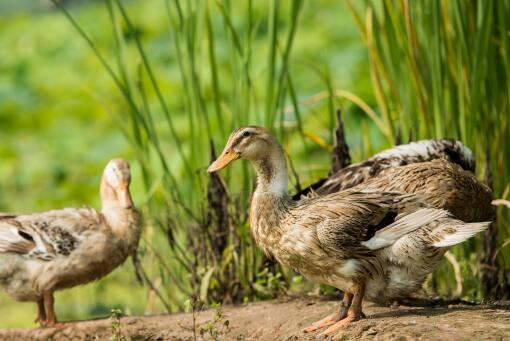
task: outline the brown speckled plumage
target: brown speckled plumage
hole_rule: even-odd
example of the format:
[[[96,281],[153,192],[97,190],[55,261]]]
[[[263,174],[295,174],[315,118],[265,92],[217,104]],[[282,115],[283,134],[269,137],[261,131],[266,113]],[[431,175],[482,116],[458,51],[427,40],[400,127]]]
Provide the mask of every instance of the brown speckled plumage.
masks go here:
[[[467,171],[474,172],[475,168],[475,162],[470,149],[465,146],[459,141],[448,139],[443,139],[439,140],[423,140],[407,144],[394,147],[383,151],[377,154],[365,161],[350,165],[337,171],[326,179],[323,179],[296,194],[294,197],[299,198],[303,195],[307,195],[311,192],[315,192],[319,195],[323,195],[354,187],[375,177],[385,170],[407,165],[423,163],[439,159],[444,159],[458,166]]]
[[[466,222],[477,222],[491,220],[495,211],[492,205],[493,195],[490,188],[476,179],[473,173],[462,169],[459,165],[451,163],[445,159],[438,159],[429,162],[419,163],[398,167],[386,169],[377,176],[355,187],[356,189],[394,191],[417,194],[426,202],[434,207],[447,210],[457,218]]]
[[[384,169],[375,176],[353,187],[352,190],[363,191],[393,191],[418,195],[426,203],[436,208],[447,210],[456,218],[469,223],[489,221],[493,219],[494,209],[491,203],[493,196],[489,187],[477,180],[473,173],[452,162],[445,158],[441,158],[426,162],[422,162]],[[398,241],[398,247],[389,248],[395,253],[386,252],[387,256],[392,260],[389,273],[388,279],[367,287],[366,296],[374,300],[384,304],[396,299],[404,298],[419,289],[428,275],[433,271],[443,257],[447,247],[436,247],[432,245],[443,237],[454,233],[458,230],[462,233],[463,225],[456,224],[448,228],[439,228],[434,224],[430,224],[415,231]],[[343,183],[348,184],[349,180]]]
[[[459,242],[486,228],[486,223],[468,224],[452,218],[447,211],[430,207],[417,196],[400,192],[354,189],[322,196],[314,196],[298,201],[292,200],[287,191],[287,170],[284,154],[276,139],[263,128],[250,126],[238,129],[232,134],[221,156],[209,166],[208,172],[217,171],[240,157],[250,161],[257,170],[258,184],[252,198],[250,218],[251,231],[257,243],[265,252],[273,255],[279,262],[296,270],[312,280],[334,286],[346,292],[352,298],[353,311],[350,320],[361,317],[361,300],[365,294],[372,300],[385,300],[391,295],[398,297],[416,290],[415,286],[394,281],[394,288],[387,288],[391,274],[396,275],[402,270],[399,264],[400,255],[405,262],[409,261],[408,247],[399,243],[419,228],[423,228],[422,236],[426,240],[414,248],[425,247],[441,242],[446,246]],[[458,235],[460,229],[469,232]]]
[[[12,298],[22,301],[36,301],[39,305],[39,321],[43,325],[50,325],[56,322],[53,310],[53,291],[87,283],[104,276],[123,263],[133,252],[137,246],[141,230],[140,218],[132,203],[128,188],[130,179],[129,165],[124,160],[112,160],[106,168],[101,185],[101,193],[103,208],[101,212],[88,208],[70,208],[26,215],[18,215],[6,214],[0,215],[0,283]]]

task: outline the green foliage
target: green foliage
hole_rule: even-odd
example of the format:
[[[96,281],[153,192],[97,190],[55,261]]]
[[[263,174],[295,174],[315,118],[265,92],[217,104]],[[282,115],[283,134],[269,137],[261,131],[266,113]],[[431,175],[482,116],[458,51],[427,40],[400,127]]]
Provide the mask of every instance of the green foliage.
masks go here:
[[[48,2],[34,2],[0,1],[0,46],[5,53],[0,60],[0,136],[2,140],[0,147],[0,212],[31,212],[87,204],[99,208],[98,185],[103,168],[110,157],[123,157],[131,161],[133,172],[132,192],[136,205],[142,209],[147,221],[144,238],[152,243],[141,242],[140,257],[148,278],[174,311],[183,306],[190,293],[190,288],[180,288],[179,284],[190,280],[189,272],[184,271],[168,248],[166,237],[152,222],[146,202],[154,196],[160,197],[161,172],[152,180],[150,190],[146,190],[141,169],[135,155],[139,152],[127,142],[120,129],[128,120],[129,114],[126,102],[85,41],[79,37],[65,16]],[[300,25],[293,43],[292,71],[298,100],[303,102],[301,110],[306,116],[305,130],[311,131],[327,144],[330,140],[329,122],[325,119],[323,100],[314,100],[315,94],[325,87],[312,64],[343,66],[329,68],[336,85],[370,96],[367,72],[363,67],[366,57],[353,21],[345,7],[332,0],[320,0],[306,3],[301,11]],[[124,56],[129,63],[128,76],[137,77],[140,61],[133,38],[138,37],[142,43],[171,112],[185,152],[189,155],[188,122],[183,103],[186,91],[183,87],[164,1],[128,1],[125,5],[135,27],[132,35],[117,12],[116,19],[121,21],[120,32],[114,33],[108,9],[104,2],[71,2],[69,9],[116,72],[116,33],[125,39]],[[133,265],[129,262],[98,282],[56,293],[56,309],[62,321],[109,316],[111,307],[121,307],[127,315],[162,313],[167,310],[150,285],[140,286],[135,277]],[[327,151],[307,140],[304,145],[295,135],[287,144],[302,182],[307,185],[329,169]],[[164,116],[154,90],[147,86],[147,99],[155,120],[154,125],[161,134],[162,148],[185,193],[203,203],[205,194],[187,190],[193,175],[184,172],[171,137],[165,134]],[[231,87],[230,58],[221,14],[215,4],[210,4],[214,10],[211,22],[217,41],[215,48],[219,72],[218,82],[224,96]],[[35,304],[14,302],[0,290],[1,327],[34,327]],[[266,3],[253,2],[253,11],[258,17],[258,29],[253,39],[257,82],[263,88],[267,81],[265,69],[266,55],[264,47],[267,42]],[[243,6],[243,2],[230,4],[236,15],[232,23],[238,29],[244,27]],[[221,284],[215,276],[210,278],[207,292],[209,302],[217,300],[213,295]],[[285,27],[291,7],[281,3],[278,22]],[[204,160],[197,168],[204,170],[208,163],[209,150],[207,144],[199,158]],[[347,122],[352,131],[357,131],[358,118],[356,110],[352,107],[352,119]],[[205,276],[211,268],[201,268],[197,288],[206,286]],[[366,156],[364,146],[352,147],[358,160]],[[286,115],[288,133],[293,131],[293,114],[290,110]],[[208,105],[212,107],[212,91],[208,80],[205,84]],[[238,231],[242,240],[250,237],[245,223]],[[235,254],[226,250],[220,270]],[[247,196],[247,190],[229,185],[236,196],[241,191]],[[349,136],[354,146],[359,138],[357,132]],[[223,142],[223,136],[213,138],[219,148]],[[241,266],[252,270],[252,258]],[[252,247],[248,252],[260,258],[256,248]],[[238,295],[249,295],[254,290],[250,289]],[[242,282],[245,287],[250,280],[247,276]],[[219,101],[220,109],[225,108],[225,101]],[[230,127],[224,127],[224,133],[228,135]],[[24,6],[31,11],[17,11]],[[211,74],[206,64],[202,68]]]
[[[221,336],[227,333],[229,329],[230,322],[224,314],[220,306],[215,309],[214,317],[210,320],[207,321],[199,327],[199,333],[202,337],[205,335],[209,335],[210,338],[214,340],[221,340]]]
[[[251,1],[234,5],[226,1],[207,2],[199,1],[167,1],[163,3],[169,26],[169,59],[177,61],[180,80],[177,98],[169,99],[164,76],[157,72],[138,32],[140,28],[122,1],[110,0],[105,5],[112,28],[114,43],[110,60],[65,7],[59,7],[95,54],[117,87],[125,103],[125,112],[118,114],[118,124],[133,148],[142,171],[146,194],[147,232],[141,252],[144,260],[138,266],[141,273],[151,273],[143,279],[169,310],[181,306],[186,297],[198,297],[207,302],[236,302],[264,297],[272,297],[283,289],[290,277],[284,277],[277,264],[265,269],[264,258],[250,237],[246,223],[249,198],[253,185],[253,172],[244,164],[237,165],[228,171],[225,178],[229,192],[218,176],[207,176],[205,169],[214,153],[210,146],[211,141],[224,142],[233,128],[245,124],[264,124],[278,135],[293,155],[307,155],[321,147],[328,149],[330,130],[334,123],[333,83],[327,66],[310,63],[309,72],[316,73],[327,91],[311,96],[306,105],[316,107],[308,108],[300,103],[291,67],[290,58],[303,4],[301,0],[288,3],[271,2],[263,5]],[[321,123],[320,116],[329,118],[325,121],[326,139],[313,129]],[[166,285],[160,289],[156,288],[152,283],[155,278]],[[292,144],[291,134],[300,142]],[[297,189],[300,185],[296,178],[294,184]]]
[[[348,139],[354,162],[393,144],[398,128],[421,138],[447,136],[461,139],[475,151],[481,176],[488,147],[497,197],[508,197],[509,160],[508,5],[505,1],[440,2],[376,1],[356,4],[351,18],[344,3],[332,0],[300,1],[128,1],[109,0],[68,6],[81,40],[62,13],[49,10],[1,18],[0,46],[5,53],[0,61],[0,122],[2,129],[0,180],[0,211],[30,211],[98,203],[97,188],[102,169],[109,158],[121,155],[134,161],[133,197],[144,214],[146,224],[137,268],[128,265],[97,283],[57,294],[57,311],[65,320],[108,315],[110,306],[122,306],[126,313],[142,314],[182,309],[191,296],[210,303],[252,300],[272,296],[286,290],[310,290],[312,285],[289,270],[269,264],[251,240],[247,223],[247,207],[255,176],[249,166],[239,163],[222,173],[229,191],[222,191],[221,180],[209,178],[204,171],[211,159],[210,140],[221,149],[232,128],[245,124],[263,124],[275,132],[290,156],[296,173],[290,177],[294,187],[305,185],[325,174],[328,169],[335,106],[343,108]],[[463,296],[479,297],[478,282],[480,242],[469,242],[454,251],[463,277]],[[29,326],[35,312],[33,305],[19,305],[6,298],[0,310],[2,326]],[[455,281],[450,264],[443,263],[434,281],[440,294],[453,293]],[[509,212],[503,208],[497,209],[501,241],[508,240]],[[510,256],[506,242],[498,255],[502,269]],[[368,49],[368,55],[357,37],[355,18]],[[140,287],[133,276],[135,269],[147,285]]]
[[[126,339],[124,335],[122,334],[121,325],[121,317],[124,315],[121,309],[111,309],[110,324],[111,322],[111,331],[112,335],[110,339],[110,341],[125,341]]]
[[[510,4],[506,1],[426,1],[384,0],[367,2],[365,7],[360,8],[349,2],[368,50],[372,83],[379,111],[376,121],[389,141],[393,141],[398,127],[406,132],[412,129],[417,138],[443,137],[447,136],[461,140],[473,150],[477,159],[478,173],[486,177],[489,170],[496,197],[507,197],[510,189],[510,161],[506,156],[510,151]],[[481,243],[470,240],[454,250],[464,270],[467,264],[479,264],[481,255]],[[500,242],[510,238],[510,212],[501,206],[497,214]],[[466,284],[465,288],[479,298],[478,280],[472,280],[476,274],[471,271],[462,271]],[[499,254],[500,273],[503,277],[510,257],[510,250],[506,249]],[[445,286],[450,286],[455,282],[450,270],[440,272]]]

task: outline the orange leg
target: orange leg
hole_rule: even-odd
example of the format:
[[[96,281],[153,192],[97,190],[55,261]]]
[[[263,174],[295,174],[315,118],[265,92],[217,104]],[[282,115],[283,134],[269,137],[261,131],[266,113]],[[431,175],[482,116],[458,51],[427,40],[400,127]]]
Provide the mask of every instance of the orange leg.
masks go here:
[[[54,326],[58,321],[57,320],[56,315],[54,309],[54,300],[53,293],[45,293],[43,298],[44,300],[44,305],[47,317],[43,325],[43,326],[48,327]]]
[[[353,295],[349,293],[344,293],[343,299],[337,312],[322,319],[313,323],[308,327],[303,330],[306,333],[315,331],[322,328],[333,324],[347,317],[348,310],[352,303]]]
[[[46,314],[45,310],[44,303],[43,299],[39,299],[37,302],[38,308],[38,315],[36,319],[35,318],[34,323],[39,323],[42,327],[46,320]]]
[[[364,284],[354,284],[354,296],[352,301],[352,305],[345,318],[339,321],[332,325],[322,333],[318,335],[318,339],[323,339],[330,336],[334,333],[350,324],[350,323],[358,320],[364,316],[362,309],[362,303],[365,289]]]

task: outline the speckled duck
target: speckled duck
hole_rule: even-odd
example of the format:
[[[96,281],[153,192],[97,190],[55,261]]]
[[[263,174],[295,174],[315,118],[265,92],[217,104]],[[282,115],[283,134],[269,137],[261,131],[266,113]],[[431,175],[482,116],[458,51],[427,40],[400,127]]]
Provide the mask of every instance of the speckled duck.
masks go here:
[[[382,291],[396,297],[406,295],[416,289],[416,284],[389,282],[389,276],[407,270],[405,266],[414,255],[409,255],[404,240],[413,234],[423,236],[412,241],[421,244],[414,249],[433,247],[439,251],[463,241],[489,226],[486,222],[468,224],[454,218],[446,210],[430,207],[416,195],[397,192],[355,189],[296,201],[289,196],[287,186],[287,167],[285,157],[281,147],[274,137],[263,127],[249,126],[234,130],[219,158],[208,167],[209,172],[218,171],[237,159],[250,160],[257,172],[258,184],[252,198],[250,213],[250,228],[257,243],[265,252],[274,256],[281,264],[295,269],[311,280],[336,287],[346,292],[339,312],[311,325],[308,332],[328,325],[330,327],[320,335],[329,336],[349,323],[362,317],[362,302],[364,297],[378,301]],[[416,261],[427,262],[419,254]],[[404,260],[404,269],[399,261]],[[390,283],[396,287],[387,287]]]
[[[124,262],[133,252],[138,245],[141,229],[140,217],[133,205],[129,189],[130,181],[130,165],[124,160],[116,159],[110,161],[104,171],[100,188],[102,207],[100,212],[90,208],[71,208],[24,215],[0,214],[0,284],[13,299],[20,301],[35,301],[38,306],[38,315],[36,321],[43,326],[51,326],[57,323],[54,307],[54,292],[93,281],[106,275]]]

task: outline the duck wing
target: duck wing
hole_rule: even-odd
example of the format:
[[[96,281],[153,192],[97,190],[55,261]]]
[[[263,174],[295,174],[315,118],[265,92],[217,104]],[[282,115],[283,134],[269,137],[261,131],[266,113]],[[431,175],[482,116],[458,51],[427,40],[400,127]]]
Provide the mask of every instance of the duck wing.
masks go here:
[[[319,215],[325,218],[317,224],[317,237],[323,247],[327,250],[341,253],[347,257],[356,257],[368,255],[373,251],[390,245],[403,236],[412,232],[424,225],[449,214],[446,211],[427,207],[417,196],[395,192],[351,192],[343,195],[330,195],[313,200],[314,204],[307,207],[310,215]]]
[[[50,260],[58,256],[67,256],[74,251],[85,237],[86,232],[103,225],[100,214],[94,210],[86,208],[81,209],[69,209],[57,210],[27,215],[0,214],[0,252],[12,252],[43,260]]]

